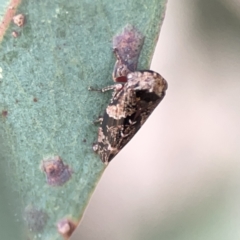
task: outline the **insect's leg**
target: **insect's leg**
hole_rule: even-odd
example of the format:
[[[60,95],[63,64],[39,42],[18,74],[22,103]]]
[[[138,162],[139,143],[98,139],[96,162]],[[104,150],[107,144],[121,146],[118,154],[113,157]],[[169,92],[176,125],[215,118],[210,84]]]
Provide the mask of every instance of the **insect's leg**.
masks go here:
[[[120,90],[123,88],[123,84],[119,84],[121,83],[117,84],[111,85],[105,87],[101,89],[96,89],[92,87],[89,87],[88,90],[91,91],[95,91],[104,93],[105,92],[111,90],[119,91]]]
[[[103,117],[102,116],[98,116],[100,117],[93,122],[95,124],[99,124],[97,123],[102,124],[103,120]]]
[[[118,61],[122,61],[121,60],[118,49],[117,48],[113,48],[113,52],[115,56]]]

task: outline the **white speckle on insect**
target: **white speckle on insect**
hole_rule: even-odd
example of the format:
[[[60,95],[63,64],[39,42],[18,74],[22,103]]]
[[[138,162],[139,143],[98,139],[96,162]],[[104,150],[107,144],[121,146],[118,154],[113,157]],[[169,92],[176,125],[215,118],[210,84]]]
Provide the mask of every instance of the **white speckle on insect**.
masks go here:
[[[0,74],[2,72],[2,68],[0,66]]]
[[[66,14],[68,14],[68,11],[66,11]]]
[[[57,13],[61,12],[60,11],[60,9],[58,8],[54,11]]]
[[[3,77],[1,73],[0,74],[0,79],[4,78]]]

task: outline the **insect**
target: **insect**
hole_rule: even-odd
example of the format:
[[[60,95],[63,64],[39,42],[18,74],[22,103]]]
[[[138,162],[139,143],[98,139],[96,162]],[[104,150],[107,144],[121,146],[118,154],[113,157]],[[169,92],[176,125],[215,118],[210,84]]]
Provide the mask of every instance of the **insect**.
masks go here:
[[[167,81],[159,74],[150,70],[136,71],[137,64],[133,67],[131,72],[127,64],[127,63],[131,62],[131,58],[125,58],[119,55],[119,49],[113,49],[117,59],[113,73],[113,77],[116,83],[115,85],[109,86],[96,91],[104,92],[109,90],[113,90],[112,97],[102,117],[97,120],[100,124],[98,131],[98,136],[97,141],[93,146],[93,150],[98,153],[103,163],[108,164],[133,137],[141,127],[156,107],[164,97],[167,89]],[[127,69],[127,71],[120,71],[123,69]]]

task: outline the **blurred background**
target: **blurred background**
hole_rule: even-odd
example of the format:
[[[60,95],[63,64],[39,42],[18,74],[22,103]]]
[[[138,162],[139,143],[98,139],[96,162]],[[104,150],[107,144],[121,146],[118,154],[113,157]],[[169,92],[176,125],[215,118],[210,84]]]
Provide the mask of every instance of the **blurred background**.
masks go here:
[[[240,234],[240,120],[240,0],[185,0],[179,1],[169,0],[165,18],[152,64],[151,69],[161,73],[165,77],[169,84],[166,97],[139,132],[132,140],[110,164],[102,177],[87,209],[80,225],[72,239],[99,240],[193,240],[240,240]]]

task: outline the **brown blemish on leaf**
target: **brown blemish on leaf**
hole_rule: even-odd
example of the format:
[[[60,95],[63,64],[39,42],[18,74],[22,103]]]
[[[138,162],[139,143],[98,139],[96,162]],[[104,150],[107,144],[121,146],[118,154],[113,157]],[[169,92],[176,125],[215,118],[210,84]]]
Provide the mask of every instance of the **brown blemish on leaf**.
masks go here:
[[[118,34],[113,37],[113,49],[117,60],[114,67],[113,76],[114,81],[120,81],[118,78],[122,76],[126,76],[129,72],[134,72],[137,68],[138,60],[143,44],[144,40],[144,36],[142,34],[137,28],[133,26],[128,24],[128,25],[124,27],[122,33]]]
[[[23,217],[26,223],[29,230],[35,232],[41,232],[44,228],[48,219],[48,215],[42,210],[40,210],[36,208],[31,205],[30,205],[26,207],[24,213],[24,217]]]
[[[75,222],[69,219],[64,219],[60,220],[57,224],[57,227],[58,231],[63,237],[63,238],[67,240],[71,236],[75,229],[77,225]]]
[[[41,169],[45,172],[46,176],[47,182],[50,186],[60,186],[67,182],[71,177],[72,172],[71,168],[67,165],[64,164],[62,160],[59,156],[54,156],[47,159],[42,160]]]
[[[22,14],[18,14],[14,16],[13,19],[14,25],[15,23],[18,27],[22,27],[24,25],[25,21],[25,16]]]
[[[2,19],[2,22],[0,22],[0,41],[3,37],[3,36],[7,29],[16,11],[17,6],[20,4],[21,0],[11,0],[11,1],[7,9],[6,8],[6,12]]]
[[[6,110],[2,110],[2,115],[5,119],[7,117],[8,113],[8,111]]]
[[[34,102],[37,102],[38,100],[35,96],[33,99]]]
[[[17,31],[13,31],[12,34],[13,37],[16,38],[20,35],[19,34]]]

